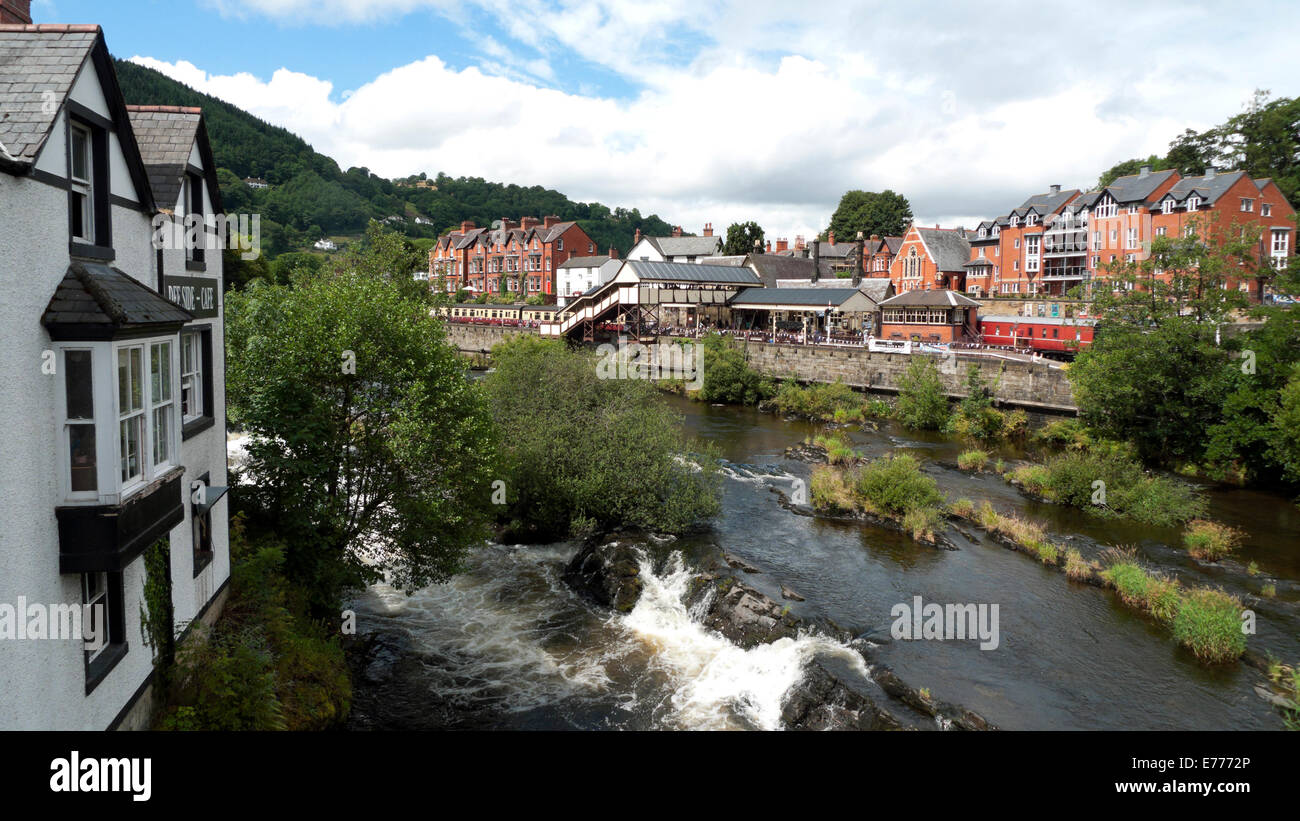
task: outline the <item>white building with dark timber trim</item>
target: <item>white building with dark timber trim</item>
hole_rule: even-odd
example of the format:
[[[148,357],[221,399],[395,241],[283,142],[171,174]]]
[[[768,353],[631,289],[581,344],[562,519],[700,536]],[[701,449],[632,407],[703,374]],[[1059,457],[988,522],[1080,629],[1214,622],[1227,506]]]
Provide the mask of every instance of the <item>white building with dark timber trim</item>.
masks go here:
[[[197,619],[212,620],[223,602],[230,571],[227,519],[221,252],[219,248],[155,248],[155,223],[221,215],[222,206],[202,116],[196,109],[127,109],[99,26],[35,25],[0,24],[0,160],[0,345],[0,421],[6,428],[0,465],[0,725],[0,729],[99,729],[144,727],[149,719],[155,651],[145,641],[141,618],[147,607],[144,551],[161,541],[168,551],[171,618],[175,634]],[[88,605],[105,615],[107,643],[90,651],[78,636],[62,637],[53,622],[40,631],[27,617],[36,609]],[[26,3],[2,0],[6,20],[26,20]]]

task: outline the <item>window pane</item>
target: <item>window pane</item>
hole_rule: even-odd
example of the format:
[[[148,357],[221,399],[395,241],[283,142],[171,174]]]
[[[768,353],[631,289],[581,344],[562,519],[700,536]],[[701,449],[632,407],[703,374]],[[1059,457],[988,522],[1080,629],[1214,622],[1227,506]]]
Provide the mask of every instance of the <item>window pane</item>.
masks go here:
[[[94,424],[78,424],[69,426],[70,484],[72,492],[97,491],[96,461],[96,433]]]
[[[171,429],[171,416],[172,408],[170,404],[153,410],[153,465],[158,465],[168,462],[170,451]]]
[[[72,129],[72,177],[83,180],[88,180],[88,159],[89,141],[87,133],[79,129]]]
[[[170,354],[170,343],[159,343],[151,346],[151,392],[152,402],[156,403],[168,401],[172,398],[172,382],[170,368],[171,363]]]
[[[123,482],[128,481],[141,475],[140,453],[141,447],[143,417],[138,415],[120,422],[121,451],[121,475]]]
[[[84,193],[74,191],[72,195],[73,199],[72,210],[72,233],[74,237],[85,239],[88,238],[87,224],[88,198]]]
[[[66,351],[64,356],[67,415],[69,419],[94,419],[91,351]]]

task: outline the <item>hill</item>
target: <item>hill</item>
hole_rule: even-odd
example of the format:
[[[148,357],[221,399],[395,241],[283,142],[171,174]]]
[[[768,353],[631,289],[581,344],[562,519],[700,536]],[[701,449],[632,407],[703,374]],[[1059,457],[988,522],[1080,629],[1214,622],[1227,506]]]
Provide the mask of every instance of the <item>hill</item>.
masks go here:
[[[261,212],[264,250],[269,258],[307,246],[323,236],[362,234],[370,219],[389,220],[390,225],[426,249],[432,239],[468,219],[483,227],[502,217],[557,215],[564,220],[577,220],[602,252],[611,247],[629,251],[636,229],[651,235],[667,235],[672,227],[656,215],[642,216],[637,209],[612,208],[599,203],[576,202],[554,189],[490,182],[478,177],[452,177],[442,172],[430,179],[424,174],[403,180],[388,180],[361,166],[343,171],[334,160],[315,151],[306,141],[285,129],[268,123],[231,104],[195,90],[152,69],[122,60],[115,61],[119,82],[128,103],[203,107],[227,212]],[[254,190],[242,183],[245,177],[260,177],[272,184],[269,189]],[[417,187],[418,180],[428,180],[433,186]],[[417,216],[429,224],[416,223]]]

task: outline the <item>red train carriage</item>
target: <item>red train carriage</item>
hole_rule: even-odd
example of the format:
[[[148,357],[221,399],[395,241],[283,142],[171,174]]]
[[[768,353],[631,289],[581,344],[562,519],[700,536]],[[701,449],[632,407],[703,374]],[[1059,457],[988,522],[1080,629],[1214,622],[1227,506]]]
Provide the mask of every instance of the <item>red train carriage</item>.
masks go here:
[[[979,319],[981,341],[985,344],[1035,352],[1058,358],[1069,358],[1093,342],[1096,319],[1008,316],[984,316]]]

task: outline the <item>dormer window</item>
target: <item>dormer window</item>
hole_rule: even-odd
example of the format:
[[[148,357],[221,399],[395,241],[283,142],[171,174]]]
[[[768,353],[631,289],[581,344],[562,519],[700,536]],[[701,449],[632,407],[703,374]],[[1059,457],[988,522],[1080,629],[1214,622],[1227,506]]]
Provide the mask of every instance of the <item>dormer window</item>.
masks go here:
[[[1010,227],[1014,228],[1019,226],[1019,216],[1012,216],[1009,221]]]
[[[1026,216],[1026,226],[1032,226],[1036,224],[1036,215],[1030,214]]]
[[[202,177],[194,173],[187,173],[182,182],[181,204],[182,222],[186,239],[185,245],[187,262],[203,263],[205,259],[206,234],[205,223],[204,191]]]
[[[1000,226],[995,225],[992,229],[992,234],[995,238],[1000,235]]]
[[[1187,211],[1194,212],[1198,210],[1201,201],[1199,197],[1195,195],[1188,197],[1187,204]]]
[[[75,122],[70,128],[70,156],[69,171],[71,206],[71,234],[73,239],[92,245],[96,242],[95,221],[96,211],[95,180],[96,160],[95,141],[91,127]]]
[[[1167,198],[1161,202],[1161,210],[1163,214],[1172,214],[1175,202],[1171,199]]]

